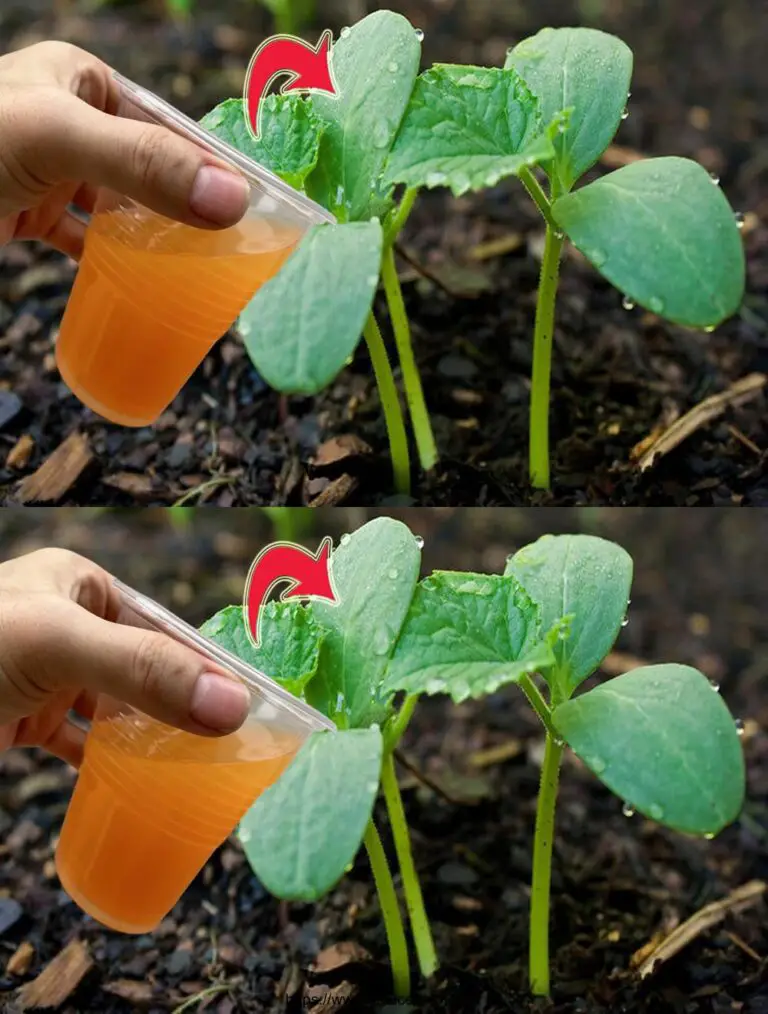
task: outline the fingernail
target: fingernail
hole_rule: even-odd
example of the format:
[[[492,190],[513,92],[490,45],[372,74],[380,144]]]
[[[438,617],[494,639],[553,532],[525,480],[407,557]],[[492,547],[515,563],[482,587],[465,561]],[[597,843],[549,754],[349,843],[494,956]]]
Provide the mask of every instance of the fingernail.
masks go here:
[[[245,178],[234,172],[204,164],[197,173],[190,196],[190,207],[194,214],[216,225],[233,225],[242,218],[248,206],[250,195],[250,188]]]
[[[250,705],[250,695],[245,686],[235,680],[216,673],[203,673],[198,679],[194,691],[191,704],[191,716],[198,723],[216,731],[233,731],[241,725],[247,715]]]

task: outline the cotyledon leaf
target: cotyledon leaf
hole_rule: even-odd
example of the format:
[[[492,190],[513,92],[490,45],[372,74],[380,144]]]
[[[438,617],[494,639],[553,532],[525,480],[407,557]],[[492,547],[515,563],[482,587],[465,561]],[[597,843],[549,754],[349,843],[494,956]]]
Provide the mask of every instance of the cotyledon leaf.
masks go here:
[[[251,866],[265,887],[278,897],[290,900],[315,901],[329,891],[343,875],[359,849],[378,789],[382,754],[381,730],[374,728],[313,733],[278,780],[259,797],[239,824],[238,836]]]
[[[508,55],[505,66],[516,70],[539,100],[544,123],[550,122],[560,111],[570,110],[568,126],[554,141],[556,153],[550,176],[556,176],[561,193],[569,191],[575,182],[597,161],[612,139],[621,121],[628,98],[633,64],[632,51],[620,39],[600,31],[587,28],[545,28],[535,35],[520,42]]]
[[[712,328],[737,311],[742,299],[745,285],[745,261],[742,241],[733,211],[723,193],[700,164],[675,156],[637,161],[553,202],[552,215],[559,226],[602,274],[628,298],[656,314],[683,326]]]
[[[516,552],[507,563],[505,574],[515,576],[541,609],[543,629],[549,629],[563,617],[571,617],[567,636],[556,641],[554,649],[557,663],[549,676],[551,681],[560,682],[565,697],[595,670],[613,645],[626,615],[633,572],[632,559],[623,548],[612,542],[590,535],[547,535]]]
[[[615,678],[553,709],[552,722],[561,736],[603,783],[633,808],[656,821],[682,832],[698,835],[714,835],[736,818],[742,808],[745,788],[745,774],[743,754],[735,723],[725,704],[704,675],[692,667],[676,664],[662,664],[638,668]]]
[[[318,673],[307,688],[307,698],[311,704],[339,724],[358,728],[386,718],[388,694],[382,686],[384,674],[410,605],[419,576],[421,557],[420,545],[407,526],[391,518],[381,517],[342,537],[330,560],[334,585],[339,601],[336,606],[321,600],[312,603],[314,615],[326,631]]]

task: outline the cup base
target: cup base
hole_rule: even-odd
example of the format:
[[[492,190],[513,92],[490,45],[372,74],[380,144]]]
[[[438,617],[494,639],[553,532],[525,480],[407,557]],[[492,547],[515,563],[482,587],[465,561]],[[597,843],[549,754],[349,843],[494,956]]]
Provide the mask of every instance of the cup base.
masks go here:
[[[116,920],[102,911],[96,906],[71,883],[65,869],[56,856],[56,868],[58,877],[65,892],[72,901],[84,912],[98,922],[111,930],[130,935],[141,935],[153,932],[158,927],[159,921],[146,925],[137,925]]]
[[[140,428],[151,425],[157,421],[159,414],[140,419],[117,413],[109,409],[74,380],[59,354],[56,359],[57,368],[63,381],[75,397],[84,405],[109,422],[129,428]]]

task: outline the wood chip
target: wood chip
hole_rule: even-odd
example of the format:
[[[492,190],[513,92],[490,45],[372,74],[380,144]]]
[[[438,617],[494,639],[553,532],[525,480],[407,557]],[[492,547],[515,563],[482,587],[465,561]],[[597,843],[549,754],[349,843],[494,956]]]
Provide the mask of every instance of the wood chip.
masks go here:
[[[55,450],[34,473],[22,480],[14,498],[21,503],[57,501],[69,490],[93,459],[87,436],[78,432],[73,432]]]
[[[345,966],[352,963],[369,961],[371,957],[370,953],[359,944],[354,941],[341,941],[320,951],[312,966],[312,970],[316,973],[325,973]]]
[[[151,498],[153,494],[153,481],[151,476],[141,473],[122,471],[105,476],[102,480],[103,484],[111,488],[119,490],[139,499]]]
[[[690,943],[711,928],[725,919],[727,915],[739,912],[757,903],[761,898],[768,885],[763,881],[753,880],[735,890],[725,898],[705,906],[669,934],[637,967],[637,975],[643,979],[657,971],[661,965],[675,956]]]
[[[72,994],[93,965],[87,946],[82,941],[73,940],[55,957],[37,977],[19,990],[17,998],[22,1010],[34,1008],[49,1008],[58,1009]]]
[[[9,452],[6,458],[6,468],[21,469],[25,468],[28,463],[35,446],[35,442],[31,435],[27,434],[23,434]]]
[[[470,766],[477,768],[483,768],[503,763],[520,755],[524,748],[522,741],[516,739],[512,739],[493,747],[472,753],[469,758]]]
[[[727,408],[742,405],[756,396],[764,387],[768,379],[767,375],[760,373],[753,373],[737,381],[724,391],[709,397],[685,414],[668,428],[652,446],[646,450],[637,462],[637,467],[642,471],[646,471],[695,432],[725,412]]]
[[[29,941],[23,941],[9,959],[6,966],[6,974],[16,976],[22,976],[26,975],[34,958],[35,952],[34,946]]]
[[[153,987],[149,982],[126,979],[119,979],[106,983],[101,987],[104,991],[134,1004],[150,1004],[153,999]]]
[[[468,252],[469,259],[476,261],[482,261],[504,256],[517,250],[524,246],[525,238],[523,234],[514,232],[507,235],[475,245]]]
[[[368,443],[354,433],[346,433],[329,439],[319,446],[313,461],[313,466],[318,469],[344,461],[352,458],[370,455],[373,451]]]

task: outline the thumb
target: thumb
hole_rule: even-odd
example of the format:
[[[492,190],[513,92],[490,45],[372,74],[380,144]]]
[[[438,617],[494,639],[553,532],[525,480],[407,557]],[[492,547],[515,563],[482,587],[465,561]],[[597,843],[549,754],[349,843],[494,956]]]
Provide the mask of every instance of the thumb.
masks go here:
[[[0,650],[0,724],[11,722],[40,710],[52,696],[64,690],[87,691],[107,694],[132,706],[165,723],[201,735],[225,734],[236,730],[246,718],[250,704],[250,693],[242,683],[197,653],[162,634],[103,620],[76,604],[52,595],[38,595],[7,603],[3,610],[2,623],[3,640]]]
[[[105,187],[131,198],[164,216],[201,228],[232,226],[246,213],[250,197],[250,187],[244,177],[195,144],[158,125],[108,114],[92,107],[68,92],[54,91],[45,113],[38,109],[25,129],[28,138],[23,155],[25,166],[32,177],[54,184],[65,182],[84,182],[96,187]]]

